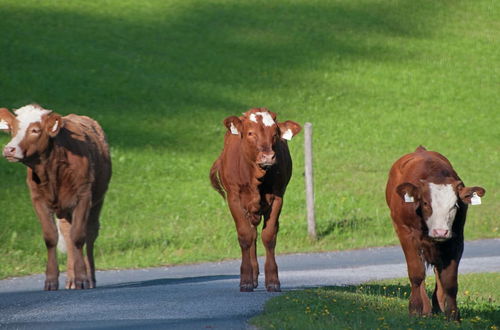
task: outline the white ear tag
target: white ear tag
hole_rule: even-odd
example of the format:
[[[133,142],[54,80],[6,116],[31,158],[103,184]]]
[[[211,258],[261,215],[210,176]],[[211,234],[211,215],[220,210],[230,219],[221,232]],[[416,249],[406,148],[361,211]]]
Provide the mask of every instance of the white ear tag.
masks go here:
[[[8,124],[5,120],[0,120],[0,129],[8,129],[6,130],[10,129],[9,125]]]
[[[407,203],[411,203],[415,201],[414,200],[413,196],[408,195],[408,193],[405,193],[404,197],[404,201]]]
[[[231,133],[235,135],[239,135],[239,133],[237,129],[232,122],[230,125],[230,129]]]
[[[56,119],[56,121],[52,128],[52,132],[55,132],[57,130],[58,126],[58,122]]]
[[[293,136],[293,134],[291,130],[292,129],[288,129],[282,134],[282,138],[287,140],[291,140]]]
[[[471,198],[471,205],[480,205],[481,203],[481,197],[476,194],[478,193],[474,192],[472,197]]]

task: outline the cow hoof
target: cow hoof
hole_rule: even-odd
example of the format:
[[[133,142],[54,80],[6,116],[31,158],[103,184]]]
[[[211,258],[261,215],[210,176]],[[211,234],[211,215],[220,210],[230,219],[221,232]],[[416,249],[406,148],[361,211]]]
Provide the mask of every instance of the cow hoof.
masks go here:
[[[254,291],[254,287],[253,284],[243,284],[241,285],[240,286],[240,292],[252,292]]]
[[[46,291],[54,291],[58,290],[59,284],[57,280],[53,281],[50,281],[46,280],[45,282],[44,289]]]
[[[258,287],[258,281],[254,281],[253,283],[253,287],[254,289]]]
[[[74,278],[69,278],[66,280],[65,289],[75,289],[76,287]]]
[[[83,289],[88,289],[89,287],[89,281],[87,280],[75,280],[75,285],[74,289],[78,290]]]
[[[270,284],[266,286],[266,290],[269,292],[281,292],[280,285],[281,284]]]

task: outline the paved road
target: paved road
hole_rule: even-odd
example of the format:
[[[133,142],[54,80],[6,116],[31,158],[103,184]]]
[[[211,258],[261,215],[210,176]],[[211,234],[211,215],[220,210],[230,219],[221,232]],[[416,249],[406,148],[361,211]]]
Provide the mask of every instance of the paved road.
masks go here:
[[[265,292],[260,286],[254,293],[240,293],[238,289],[239,277],[239,261],[228,261],[217,263],[206,263],[193,265],[135,270],[101,271],[97,273],[98,289],[79,291],[62,290],[55,292],[42,292],[44,276],[40,275],[9,279],[0,281],[0,329],[160,329],[171,328],[194,329],[216,328],[245,329],[248,318],[260,312],[266,300],[277,294]],[[338,252],[284,255],[277,257],[283,291],[326,285],[352,284],[372,280],[406,276],[406,267],[400,246]],[[460,273],[500,271],[500,239],[467,242],[460,268]],[[66,279],[62,275],[61,288]],[[261,285],[264,279],[260,277]]]

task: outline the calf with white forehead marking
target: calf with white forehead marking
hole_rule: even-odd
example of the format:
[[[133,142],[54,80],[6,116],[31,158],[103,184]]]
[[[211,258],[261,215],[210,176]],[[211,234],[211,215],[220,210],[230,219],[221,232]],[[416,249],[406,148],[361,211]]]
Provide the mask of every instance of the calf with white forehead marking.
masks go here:
[[[448,319],[460,321],[460,315],[456,304],[458,267],[463,252],[464,242],[463,234],[468,205],[474,200],[484,196],[485,190],[481,187],[466,187],[446,158],[437,152],[428,151],[423,147],[418,147],[415,152],[405,155],[395,162],[390,171],[386,191],[386,200],[391,212],[393,224],[405,255],[411,287],[409,310],[411,314],[426,315],[432,313],[444,312]],[[425,263],[433,265],[436,276],[436,284],[431,305],[425,290]]]
[[[104,133],[98,123],[88,117],[73,115],[63,117],[37,105],[28,105],[15,111],[15,115],[5,108],[0,108],[0,130],[10,133],[12,138],[2,151],[6,159],[13,162],[20,162],[27,166],[27,183],[30,190],[33,206],[41,224],[48,255],[45,285],[45,290],[57,290],[59,273],[55,247],[67,245],[67,276],[66,289],[80,289],[96,287],[93,247],[98,234],[100,212],[111,175],[111,162],[108,147]],[[83,245],[86,245],[86,257],[83,256]],[[53,217],[57,217],[57,227]],[[59,238],[58,229],[63,236]]]
[[[232,116],[225,119],[224,124],[227,129],[224,139],[224,147],[221,154],[214,163],[210,171],[211,184],[222,196],[227,198],[229,208],[235,222],[242,255],[242,260],[240,272],[240,291],[253,291],[258,285],[259,269],[256,252],[257,227],[263,218],[262,240],[266,250],[265,275],[265,286],[268,291],[280,291],[280,283],[278,277],[278,270],[274,255],[279,223],[279,217],[282,207],[284,194],[292,173],[292,163],[286,140],[289,140],[301,130],[300,125],[292,121],[277,122],[276,115],[264,108],[256,108],[248,111],[239,117]]]

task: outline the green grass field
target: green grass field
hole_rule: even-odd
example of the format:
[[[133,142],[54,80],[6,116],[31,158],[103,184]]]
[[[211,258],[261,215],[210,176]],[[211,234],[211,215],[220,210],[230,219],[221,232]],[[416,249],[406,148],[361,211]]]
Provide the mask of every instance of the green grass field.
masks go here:
[[[102,229],[97,243],[96,262],[99,269],[149,266],[237,258],[240,254],[233,222],[224,200],[209,186],[208,171],[221,149],[224,130],[222,119],[262,105],[278,113],[278,119],[313,123],[316,206],[319,240],[313,243],[307,239],[303,174],[303,135],[290,142],[295,171],[287,191],[276,252],[317,251],[397,244],[383,195],[389,167],[399,157],[422,144],[447,156],[466,184],[483,186],[488,191],[481,206],[470,207],[465,239],[499,237],[500,189],[500,97],[499,4],[490,0],[460,1],[353,0],[215,1],[183,0],[108,1],[0,0],[0,107],[17,108],[33,101],[62,114],[74,113],[88,115],[98,120],[108,134],[115,169],[101,219]],[[46,252],[37,220],[30,204],[23,166],[0,159],[0,278],[43,271]],[[0,146],[10,139],[2,134]]]
[[[458,306],[461,313],[462,323],[449,322],[445,320],[444,314],[437,314],[430,317],[408,317],[408,300],[410,289],[407,279],[400,279],[377,282],[372,282],[360,285],[327,287],[300,291],[291,291],[267,301],[263,314],[253,318],[250,322],[262,329],[444,329],[500,329],[500,292],[491,288],[500,286],[500,273],[495,273],[459,275],[460,289],[458,295]],[[428,279],[427,290],[431,297],[434,284],[433,277]]]

